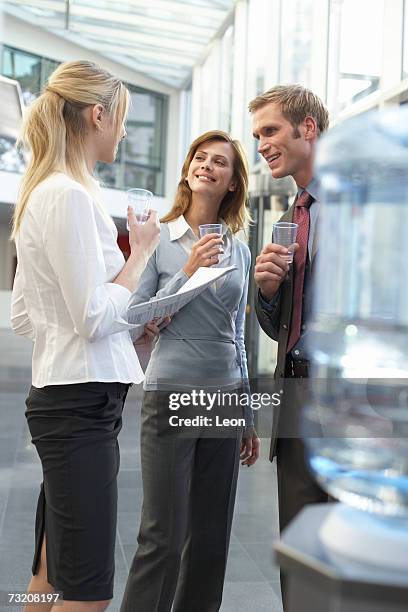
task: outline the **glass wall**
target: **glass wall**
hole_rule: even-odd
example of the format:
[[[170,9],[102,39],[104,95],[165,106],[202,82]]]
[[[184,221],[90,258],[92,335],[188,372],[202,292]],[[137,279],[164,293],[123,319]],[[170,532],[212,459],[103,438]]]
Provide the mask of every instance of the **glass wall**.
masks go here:
[[[217,129],[231,132],[231,123],[233,100],[233,74],[234,70],[233,61],[235,51],[234,44],[234,27],[229,25],[218,40],[214,41],[208,54],[202,64],[197,64],[193,71],[191,89],[191,122],[190,129],[187,129],[189,137],[184,140],[189,142],[203,132]]]
[[[273,85],[278,72],[274,68],[277,64],[277,53],[274,53],[274,42],[275,38],[273,30],[275,22],[279,19],[270,0],[250,0],[248,8],[247,31],[247,41],[248,48],[246,73],[247,77],[246,88],[246,99],[247,103]],[[245,117],[245,130],[243,139],[247,147],[250,162],[256,164],[260,159],[258,152],[258,143],[252,138],[252,119],[247,111]]]
[[[248,44],[247,92],[252,98],[261,93],[271,85],[267,81],[266,66],[275,60],[272,56],[272,38],[270,35],[271,24],[269,20],[269,8],[270,0],[250,0],[249,4],[247,28]]]
[[[208,128],[225,127],[224,118],[230,116],[233,135],[241,139],[247,151],[251,171],[250,189],[255,223],[251,228],[249,243],[254,260],[264,244],[270,240],[272,223],[281,213],[293,194],[294,183],[289,180],[282,182],[272,178],[265,162],[256,153],[257,145],[252,136],[251,118],[247,110],[248,102],[258,94],[278,84],[299,83],[310,88],[329,105],[332,124],[350,114],[365,112],[371,107],[385,105],[391,98],[395,98],[398,85],[403,90],[405,85],[398,82],[401,75],[402,46],[401,25],[405,22],[404,75],[408,79],[408,0],[236,0],[231,26],[234,30],[229,50],[223,39],[224,33],[214,42],[203,62],[194,68],[192,80],[193,99],[194,135],[209,121]],[[247,345],[252,375],[266,373],[273,368],[275,357],[270,339],[263,336],[252,308],[247,319]],[[231,110],[228,114],[227,96],[220,96],[216,89],[226,50],[231,58],[231,71],[223,70],[229,90],[229,78],[232,78]],[[214,54],[219,53],[221,41],[221,59]],[[403,3],[405,7],[404,19],[402,13]],[[378,91],[378,96],[368,94]],[[217,103],[222,112],[217,112]]]
[[[97,173],[105,186],[123,189],[135,187],[142,187],[150,190],[157,195],[164,195],[165,137],[167,121],[167,96],[144,90],[128,84],[131,95],[131,105],[126,126],[128,136],[126,140],[120,144],[116,161],[113,165],[98,164]],[[0,72],[5,76],[19,81],[22,89],[24,101],[27,104],[37,97],[45,84],[49,76],[58,65],[56,61],[5,46],[4,45]]]
[[[220,128],[230,133],[231,127],[232,90],[233,53],[234,52],[233,45],[234,29],[231,24],[224,33],[221,43],[221,64],[220,87]]]
[[[384,0],[331,0],[330,5],[328,92],[328,105],[335,113],[340,111],[346,106],[366,96],[379,88],[382,69]]]
[[[280,41],[281,45],[280,54],[280,70],[279,81],[282,83],[298,83],[308,86],[311,80],[312,32],[313,34],[313,12],[315,0],[285,0],[281,5],[281,18]]]

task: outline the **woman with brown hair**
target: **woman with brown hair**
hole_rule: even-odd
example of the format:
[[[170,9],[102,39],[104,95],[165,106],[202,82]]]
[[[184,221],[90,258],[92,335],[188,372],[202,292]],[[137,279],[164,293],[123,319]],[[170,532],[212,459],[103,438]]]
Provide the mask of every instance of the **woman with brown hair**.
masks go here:
[[[18,263],[12,298],[12,326],[15,332],[33,339],[32,384],[26,403],[26,414],[31,436],[42,464],[43,478],[37,509],[35,552],[32,578],[27,591],[43,594],[29,610],[103,611],[113,596],[114,559],[119,453],[117,437],[121,427],[122,411],[129,385],[143,381],[143,373],[135,356],[126,315],[129,298],[136,288],[147,261],[158,244],[160,232],[155,212],[144,226],[138,224],[134,214],[128,213],[131,253],[126,263],[117,243],[117,231],[101,200],[101,190],[92,175],[97,161],[113,163],[120,140],[126,136],[124,125],[127,113],[129,93],[122,82],[98,66],[88,61],[62,63],[52,75],[44,91],[29,109],[24,125],[23,138],[31,152],[14,215],[13,237],[16,244]],[[54,590],[62,592],[63,603],[44,596]]]
[[[176,292],[200,266],[235,266],[234,270],[199,295],[177,313],[159,335],[146,370],[142,410],[141,453],[143,488],[143,506],[137,551],[133,561],[121,610],[125,612],[140,610],[163,612],[212,612],[220,609],[240,457],[245,465],[253,465],[259,456],[259,440],[250,420],[242,440],[243,427],[238,424],[216,430],[216,419],[223,410],[223,393],[239,396],[248,379],[244,338],[244,324],[250,266],[249,248],[235,236],[243,228],[247,215],[248,170],[245,155],[238,141],[233,140],[224,132],[211,130],[192,142],[184,164],[173,208],[162,220],[160,245],[149,261],[133,301],[137,303]],[[193,400],[183,415],[187,418],[197,416],[193,430],[174,405],[182,397]],[[222,234],[209,234],[199,239],[199,225],[222,224]],[[217,407],[197,405],[196,397],[217,399]],[[233,417],[243,416],[238,402],[228,413]]]

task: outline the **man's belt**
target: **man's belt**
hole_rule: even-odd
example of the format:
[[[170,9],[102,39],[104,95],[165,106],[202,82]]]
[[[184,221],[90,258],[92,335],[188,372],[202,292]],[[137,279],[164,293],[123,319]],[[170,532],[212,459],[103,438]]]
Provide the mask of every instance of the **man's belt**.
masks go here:
[[[300,378],[308,378],[309,374],[310,364],[309,360],[301,359],[293,359],[292,355],[288,353],[286,360],[286,370],[285,375],[289,377]]]

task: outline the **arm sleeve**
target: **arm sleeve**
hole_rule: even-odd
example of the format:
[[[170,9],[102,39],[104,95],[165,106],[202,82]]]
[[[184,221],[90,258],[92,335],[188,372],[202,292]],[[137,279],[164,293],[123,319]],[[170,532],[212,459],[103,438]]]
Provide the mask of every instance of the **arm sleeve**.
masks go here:
[[[158,252],[158,248],[150,258],[142,275],[137,289],[132,295],[129,306],[135,305],[149,301],[154,298],[159,298],[168,296],[177,292],[185,283],[189,278],[182,268],[168,282],[165,286],[158,290],[159,278],[159,274],[157,262]],[[137,340],[143,333],[144,329],[144,325],[140,325],[131,332],[131,336],[133,341]]]
[[[176,293],[185,283],[189,278],[182,268],[158,291],[159,279],[159,274],[157,258],[160,247],[158,247],[149,260],[139,282],[137,289],[132,295],[129,304],[131,306],[146,302],[152,299],[165,297]]]
[[[259,324],[260,324],[264,332],[275,341],[278,341],[280,322],[281,300],[281,288],[270,302],[266,302],[260,293],[259,289],[257,289],[257,293],[255,299],[255,308]]]
[[[176,273],[170,281],[156,293],[154,297],[158,298],[165,297],[172,294],[176,293],[186,282],[190,277],[185,273],[183,268]]]
[[[26,336],[30,339],[34,341],[35,335],[33,327],[26,309],[23,293],[21,276],[19,269],[19,265],[17,265],[16,273],[13,286],[11,308],[11,326],[14,332],[20,335]]]
[[[136,305],[150,300],[156,294],[158,283],[158,273],[156,259],[156,250],[149,259],[145,269],[141,277],[136,290],[131,296],[129,303],[129,306]],[[137,340],[144,332],[144,325],[137,325],[130,333],[133,342]]]
[[[73,322],[76,333],[90,341],[94,341],[111,334],[131,329],[133,325],[127,323],[126,315],[127,305],[131,292],[121,285],[106,281],[107,273],[104,260],[102,247],[97,229],[92,199],[85,192],[78,189],[69,189],[62,193],[56,200],[50,210],[45,224],[44,243],[46,254],[57,277],[64,300]]]
[[[250,390],[248,373],[247,360],[244,336],[245,324],[245,317],[248,293],[250,266],[250,259],[249,259],[246,271],[244,287],[237,314],[235,328],[236,326],[236,344],[240,354],[243,392],[248,394],[250,397]],[[244,414],[247,428],[253,426],[253,411],[251,406],[245,406]]]
[[[261,306],[265,311],[269,313],[273,313],[279,301],[281,288],[280,289],[280,286],[278,290],[270,301],[266,301],[259,289],[259,301]]]

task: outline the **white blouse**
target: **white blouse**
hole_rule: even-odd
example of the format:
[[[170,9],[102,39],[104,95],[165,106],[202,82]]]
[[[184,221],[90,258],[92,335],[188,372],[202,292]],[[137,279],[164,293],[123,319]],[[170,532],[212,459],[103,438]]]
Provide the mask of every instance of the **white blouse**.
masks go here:
[[[13,289],[11,321],[14,332],[30,337],[34,342],[32,365],[32,383],[35,387],[96,381],[106,382],[140,383],[144,377],[128,331],[134,326],[127,323],[126,310],[131,292],[124,287],[112,282],[123,268],[124,258],[117,244],[117,231],[113,222],[81,184],[62,173],[52,175],[36,187],[30,196],[16,240],[18,265]]]

